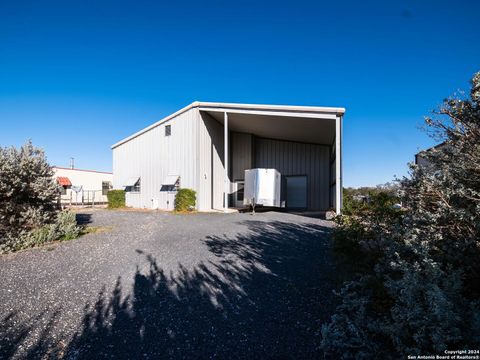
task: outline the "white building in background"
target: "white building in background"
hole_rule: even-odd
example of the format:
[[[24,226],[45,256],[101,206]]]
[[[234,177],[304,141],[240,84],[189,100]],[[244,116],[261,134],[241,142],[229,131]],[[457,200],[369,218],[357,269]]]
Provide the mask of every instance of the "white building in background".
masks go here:
[[[197,211],[226,210],[230,207],[243,207],[245,170],[256,168],[276,169],[281,175],[281,200],[285,207],[295,209],[324,210],[334,209],[339,213],[342,205],[342,124],[345,108],[195,102],[113,145],[113,159],[114,189],[126,189],[126,205],[134,208],[173,209],[176,190],[180,188],[191,188],[197,192]]]
[[[420,167],[424,167],[432,165],[431,164],[431,163],[426,157],[427,155],[439,150],[448,146],[446,142],[445,141],[441,143],[427,149],[425,149],[415,154],[415,164],[419,165]]]
[[[86,204],[107,203],[107,193],[112,187],[113,177],[112,173],[90,170],[86,170],[73,168],[55,167],[52,168],[58,184],[62,186],[61,201],[62,204]]]

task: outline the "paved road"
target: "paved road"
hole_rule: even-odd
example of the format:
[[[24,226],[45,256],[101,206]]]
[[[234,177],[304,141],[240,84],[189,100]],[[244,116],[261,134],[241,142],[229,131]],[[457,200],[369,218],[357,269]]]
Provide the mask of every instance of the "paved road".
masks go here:
[[[315,358],[321,355],[318,347],[321,324],[328,319],[333,307],[329,238],[331,223],[323,220],[283,213],[233,214],[207,214],[175,215],[158,212],[112,211],[102,210],[78,214],[80,220],[93,226],[109,226],[111,231],[89,235],[57,246],[30,250],[0,257],[0,358],[66,358],[70,359],[117,358]]]

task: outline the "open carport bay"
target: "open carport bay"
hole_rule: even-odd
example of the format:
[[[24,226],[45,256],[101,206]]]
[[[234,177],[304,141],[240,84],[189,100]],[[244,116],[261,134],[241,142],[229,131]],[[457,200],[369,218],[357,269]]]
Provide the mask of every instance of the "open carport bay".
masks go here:
[[[93,226],[111,227],[109,231],[92,234],[62,244],[0,257],[0,299],[0,358],[33,358],[47,355],[74,359],[87,358],[222,358],[314,358],[322,355],[319,348],[321,324],[329,318],[333,303],[329,235],[332,223],[319,219],[285,213],[231,214],[203,214],[177,215],[159,212],[97,210],[79,214],[79,219]]]

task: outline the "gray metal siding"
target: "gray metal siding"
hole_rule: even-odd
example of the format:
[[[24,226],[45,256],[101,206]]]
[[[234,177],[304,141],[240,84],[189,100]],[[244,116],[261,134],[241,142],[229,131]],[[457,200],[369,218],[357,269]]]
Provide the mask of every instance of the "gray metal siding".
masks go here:
[[[198,210],[223,209],[224,179],[224,161],[223,126],[209,115],[203,112],[199,112],[198,131],[199,176],[198,181]]]
[[[245,170],[253,168],[253,136],[250,134],[233,132],[231,135],[231,160],[232,158],[231,167],[231,175],[232,181],[244,179]]]
[[[335,146],[331,146],[329,152],[330,150],[330,183],[329,187],[330,191],[329,208],[333,208],[335,207],[336,187],[336,163],[335,150]]]
[[[327,210],[329,207],[330,163],[330,148],[327,146],[259,138],[255,138],[255,162],[254,167],[259,168],[276,168],[283,176],[302,175],[307,175],[308,209]]]
[[[141,182],[141,193],[127,193],[127,205],[138,208],[151,208],[155,205],[162,209],[173,209],[174,193],[170,193],[160,190],[163,181],[167,175],[181,175],[181,187],[191,188],[197,191],[197,145],[198,109],[191,109],[154,128],[118,146],[113,149],[113,182],[114,188],[122,188],[128,178],[140,176]],[[165,136],[165,125],[171,125],[171,136]]]

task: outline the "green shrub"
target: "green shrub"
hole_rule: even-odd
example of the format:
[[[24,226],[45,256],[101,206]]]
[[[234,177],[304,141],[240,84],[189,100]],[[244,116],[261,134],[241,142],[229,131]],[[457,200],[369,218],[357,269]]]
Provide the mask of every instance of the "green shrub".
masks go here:
[[[332,233],[334,254],[341,264],[341,275],[351,279],[358,273],[367,273],[372,272],[375,265],[384,252],[384,245],[381,237],[377,236],[378,233],[383,233],[384,230],[401,224],[401,216],[403,211],[395,208],[393,205],[399,202],[399,199],[389,191],[378,190],[374,189],[373,191],[369,190],[360,195],[365,195],[364,200],[358,200],[352,192],[352,190],[346,191],[345,202],[348,206],[342,210],[342,215],[335,218],[337,224]]]
[[[381,358],[404,358],[411,354],[434,355],[444,353],[445,349],[476,348],[480,342],[480,262],[480,146],[480,72],[473,77],[470,97],[446,99],[434,118],[426,118],[426,124],[434,139],[446,140],[441,145],[423,153],[429,166],[411,165],[411,176],[400,181],[398,192],[404,210],[395,212],[388,196],[377,194],[361,206],[349,202],[349,214],[338,219],[337,241],[336,250],[346,256],[369,259],[367,267],[357,267],[356,276],[348,278],[339,293],[340,303],[330,321],[322,326],[322,347],[326,358],[354,358],[358,359]],[[371,256],[373,248],[377,256]]]
[[[123,190],[111,190],[107,192],[108,204],[108,208],[120,208],[125,207],[125,191]]]
[[[72,212],[68,211],[64,211],[58,214],[57,220],[55,224],[58,239],[65,240],[69,240],[77,238],[80,234],[82,229],[81,227],[77,225],[76,214]]]
[[[58,240],[70,240],[76,238],[81,234],[82,228],[77,225],[76,214],[69,211],[63,211],[58,214],[54,222],[29,231],[23,231],[19,234],[15,236],[11,236],[4,242],[0,248],[0,253],[6,253],[41,245]]]
[[[196,193],[194,190],[185,188],[184,189],[180,189],[177,193],[175,199],[175,210],[178,211],[190,211],[194,209],[195,208],[196,200]]]

